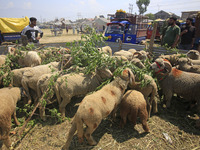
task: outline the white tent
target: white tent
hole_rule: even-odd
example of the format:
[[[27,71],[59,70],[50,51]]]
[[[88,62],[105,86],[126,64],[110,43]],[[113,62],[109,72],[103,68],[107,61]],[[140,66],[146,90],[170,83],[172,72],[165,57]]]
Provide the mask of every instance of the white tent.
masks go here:
[[[108,20],[105,18],[98,18],[94,20],[93,25],[95,27],[95,29],[96,27],[99,32],[103,32],[106,28],[108,22],[109,24],[110,20]]]

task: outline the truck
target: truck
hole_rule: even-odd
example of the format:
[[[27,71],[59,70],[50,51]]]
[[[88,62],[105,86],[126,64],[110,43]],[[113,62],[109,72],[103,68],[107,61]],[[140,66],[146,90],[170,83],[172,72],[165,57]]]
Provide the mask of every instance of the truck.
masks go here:
[[[29,18],[27,17],[23,17],[25,18],[0,18],[0,43],[3,42],[12,42],[19,41],[19,40],[21,37],[21,32],[29,23]]]
[[[137,44],[141,42],[143,40],[145,40],[147,35],[148,17],[140,15],[135,15],[121,11],[117,11],[111,18],[111,22],[109,23],[107,23],[107,27],[105,33],[106,38],[107,36],[107,41],[112,42],[119,42],[120,39],[123,43],[128,43]]]

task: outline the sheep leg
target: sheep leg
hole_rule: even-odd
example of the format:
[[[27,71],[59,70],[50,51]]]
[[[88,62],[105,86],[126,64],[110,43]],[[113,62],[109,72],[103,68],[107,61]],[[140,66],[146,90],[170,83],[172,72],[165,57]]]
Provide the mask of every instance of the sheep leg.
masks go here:
[[[148,113],[146,109],[146,107],[141,111],[140,111],[139,115],[143,128],[145,131],[145,132],[149,132],[149,128],[147,122],[148,117]]]
[[[96,128],[94,128],[94,125],[89,125],[86,130],[84,135],[87,140],[90,146],[91,144],[93,146],[97,144],[97,143],[93,138],[91,134],[95,131]],[[100,123],[95,123],[95,127],[97,127],[99,124]]]
[[[138,109],[133,109],[135,110],[131,110],[131,115],[130,113],[131,117],[130,118],[133,124],[133,129],[135,127],[137,119],[138,111]]]
[[[165,97],[166,104],[167,108],[170,108],[172,95],[173,93],[170,91],[166,91],[164,95]]]
[[[126,115],[122,115],[124,116],[121,116],[120,127],[123,128],[124,128],[124,124],[125,125],[127,120],[127,116]]]
[[[145,99],[147,103],[147,107],[148,117],[150,118],[152,106],[151,98],[149,101],[147,96]]]
[[[3,142],[8,149],[10,149],[11,143],[9,135],[8,138],[4,140],[3,141]]]
[[[65,116],[65,111],[66,105],[70,102],[70,98],[69,97],[65,97],[64,99],[63,97],[63,101],[62,101],[59,106],[59,110],[61,114],[61,117],[64,118]]]
[[[116,117],[117,107],[115,107],[112,112],[112,117],[113,121],[116,121]]]
[[[24,80],[23,82],[23,78],[22,80],[21,84],[22,82],[22,87],[23,87],[28,98],[28,102],[26,102],[30,105],[32,101],[31,98],[28,86],[26,82]]]
[[[20,123],[17,118],[16,115],[16,109],[13,114],[13,118],[16,125],[19,126],[20,124]]]
[[[45,106],[42,104],[40,104],[39,108],[40,118],[44,121],[46,121],[45,110]]]

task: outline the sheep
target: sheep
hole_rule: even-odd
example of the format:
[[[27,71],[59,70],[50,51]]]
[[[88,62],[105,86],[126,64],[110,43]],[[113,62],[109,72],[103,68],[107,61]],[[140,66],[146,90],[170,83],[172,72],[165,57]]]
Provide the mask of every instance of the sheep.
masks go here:
[[[144,64],[142,63],[140,59],[136,58],[133,58],[131,61],[131,63],[135,64],[138,68],[142,69],[145,68]]]
[[[22,55],[22,58],[19,58],[18,62],[20,66],[25,67],[32,67],[37,66],[41,64],[41,59],[37,52],[33,51],[29,51],[27,52],[21,51]],[[8,52],[10,55],[16,55],[16,49],[13,47],[9,47]]]
[[[174,66],[178,65],[178,59],[180,58],[181,54],[174,54],[170,55],[163,55],[159,56],[159,58],[166,59],[170,62],[172,66]]]
[[[153,108],[153,113],[157,113],[158,112],[157,107],[157,102],[156,97],[158,97],[158,90],[157,85],[153,78],[150,76],[145,74],[144,77],[144,82],[148,84],[143,87],[141,87],[141,81],[136,75],[136,81],[134,85],[130,86],[129,85],[130,89],[136,90],[140,92],[144,95],[144,97],[147,103],[147,109],[149,117],[150,117],[152,106]],[[148,97],[150,97],[150,98],[148,101]]]
[[[121,50],[116,52],[112,55],[115,56],[123,56],[126,57],[130,62],[132,60],[133,54],[131,52],[123,50]]]
[[[110,46],[104,46],[106,47],[98,48],[99,51],[110,55],[111,57],[112,55],[112,50]]]
[[[92,74],[85,75],[80,73],[81,74],[71,74],[73,75],[68,74],[60,77],[60,78],[57,79],[55,86],[55,91],[56,95],[59,105],[59,111],[61,112],[61,116],[64,117],[65,117],[65,109],[66,105],[70,102],[72,97],[75,96],[85,95],[90,92],[94,91],[101,83],[104,79],[111,78],[112,76],[112,74],[110,70],[108,69],[97,69],[95,74],[92,75]],[[66,83],[67,81],[67,85],[66,87]],[[61,100],[62,98],[62,102]]]
[[[57,62],[53,62],[51,63],[50,63],[46,65],[42,65],[31,68],[25,71],[23,74],[22,81],[21,79],[22,86],[26,92],[28,97],[28,104],[32,103],[31,102],[31,98],[30,94],[29,89],[32,89],[36,94],[37,90],[37,82],[39,78],[41,75],[51,73],[52,71],[56,71],[60,70],[61,64],[62,63]]]
[[[133,54],[138,51],[134,50],[136,49],[129,49],[128,51],[132,53]]]
[[[114,115],[116,111],[117,106],[121,101],[121,99],[128,85],[129,84],[133,84],[131,83],[135,82],[134,76],[130,69],[127,69],[123,70],[122,75],[117,77],[110,83],[106,85],[100,90],[91,94],[92,95],[87,95],[82,101],[76,113],[72,123],[72,126],[68,134],[68,137],[66,143],[63,148],[64,150],[68,150],[74,134],[77,129],[78,140],[79,138],[79,143],[83,142],[84,135],[90,145],[94,145],[98,144],[96,142],[93,138],[91,134],[92,134],[101,122],[101,120],[105,118],[112,112],[114,118]],[[83,123],[87,125],[87,128],[85,132],[85,134],[83,130]]]
[[[177,68],[180,70],[189,72],[198,73],[200,74],[200,65],[193,65],[192,61],[191,59],[185,58],[181,58],[178,60],[178,64]],[[198,60],[193,60],[193,61],[197,61]]]
[[[154,71],[159,82],[160,86],[163,91],[164,96],[166,103],[167,108],[170,108],[171,100],[173,93],[175,93],[180,96],[188,100],[193,101],[193,100],[197,102],[198,108],[199,111],[200,109],[200,91],[199,93],[200,85],[200,74],[192,73],[179,70],[173,67],[173,69],[169,62],[165,61],[161,58],[159,58],[155,60],[155,61],[151,66]]]
[[[137,58],[141,60],[146,60],[147,58],[151,59],[151,57],[149,53],[150,52],[147,52],[143,50],[139,51],[138,51],[133,54],[133,58]]]
[[[200,56],[198,55],[200,55],[199,51],[195,50],[191,50],[186,53],[186,54],[188,58],[195,60],[200,60]]]
[[[16,125],[20,124],[17,119],[16,114],[16,105],[17,101],[18,101],[22,98],[23,90],[17,87],[12,87],[14,88],[4,88],[0,89],[0,109],[0,140],[2,140],[6,147],[9,149],[11,145],[11,140],[10,142],[9,134],[11,127],[11,116],[13,116]]]
[[[140,45],[146,45],[147,43],[147,41],[143,40],[141,40],[140,43]]]
[[[0,67],[4,65],[6,60],[6,55],[0,55]]]
[[[121,119],[120,126],[123,128],[126,123],[128,116],[128,120],[133,122],[133,128],[135,127],[138,115],[140,118],[140,120],[142,124],[143,128],[145,132],[149,132],[149,128],[147,122],[148,117],[148,113],[146,107],[147,105],[143,95],[141,92],[134,90],[128,90],[124,95],[122,99],[122,101],[120,105],[120,113]]]

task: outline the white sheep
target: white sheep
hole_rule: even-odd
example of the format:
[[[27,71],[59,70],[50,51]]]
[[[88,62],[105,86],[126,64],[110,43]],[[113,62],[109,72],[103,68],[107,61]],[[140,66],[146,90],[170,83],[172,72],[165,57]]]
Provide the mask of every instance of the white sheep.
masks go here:
[[[107,54],[111,56],[112,56],[112,50],[110,46],[105,46],[101,48],[98,48],[99,51]]]
[[[10,137],[9,137],[11,126],[11,116],[13,116],[14,120],[17,126],[18,125],[20,124],[17,119],[16,116],[16,105],[17,101],[21,100],[22,96],[23,96],[22,93],[23,93],[22,89],[15,87],[11,88],[4,88],[0,89],[0,124],[0,140],[2,140],[6,147],[9,149],[11,145]]]
[[[144,64],[142,63],[140,59],[136,58],[134,58],[131,60],[131,64],[132,63],[141,69],[145,68]]]
[[[57,62],[54,62],[50,63],[46,65],[42,65],[31,68],[25,71],[23,74],[22,81],[21,79],[22,86],[26,92],[28,97],[28,102],[30,105],[31,101],[31,97],[30,94],[29,89],[32,89],[36,94],[37,90],[37,82],[39,78],[41,75],[51,73],[53,71],[58,71],[60,69],[61,63]]]
[[[129,61],[131,61],[133,57],[133,53],[129,52],[130,51],[121,50],[116,52],[112,55],[115,56],[122,56],[126,57]]]
[[[0,67],[5,64],[6,59],[6,55],[0,55]]]
[[[173,54],[171,55],[163,55],[159,56],[159,58],[165,59],[169,61],[170,62],[172,66],[174,66],[178,65],[178,59],[180,58],[181,54]]]
[[[117,107],[121,100],[126,88],[127,88],[128,84],[132,84],[134,81],[134,76],[130,69],[125,69],[120,77],[116,77],[112,82],[106,85],[100,90],[91,94],[92,95],[87,95],[82,101],[77,111],[73,120],[72,126],[69,132],[68,137],[66,143],[63,148],[64,150],[68,150],[74,134],[77,129],[78,140],[79,138],[79,143],[83,143],[83,139],[85,136],[87,140],[90,145],[96,145],[96,141],[93,138],[91,134],[93,133],[104,118],[105,118],[112,112],[114,117],[114,115]],[[87,128],[84,134],[83,124],[86,124]]]
[[[186,53],[186,54],[188,58],[195,60],[200,60],[200,55],[199,51],[195,50],[191,50]]]
[[[25,67],[32,67],[37,66],[41,64],[41,59],[37,52],[33,51],[27,51],[29,52],[21,51],[22,55],[22,58],[19,58],[18,62],[20,66]],[[12,55],[16,55],[16,49],[12,47],[9,47],[8,53]]]
[[[197,61],[197,63],[198,64],[198,62],[199,61],[199,62],[200,63],[200,62],[200,60],[195,60],[192,60],[188,58],[181,58],[178,60],[178,64],[177,68],[180,70],[189,72],[198,73],[200,74],[200,69],[200,64],[199,64],[199,65],[194,65],[193,64],[192,62],[195,61]]]
[[[163,92],[167,107],[169,108],[171,103],[171,99],[174,92],[175,93],[180,96],[188,100],[192,101],[196,101],[198,106],[198,110],[200,110],[200,91],[199,93],[200,85],[200,74],[193,73],[187,72],[182,71],[175,68],[172,68],[171,64],[167,61],[165,61],[161,58],[159,58],[155,60],[155,61],[151,66],[154,71],[159,82],[160,86],[163,91]]]
[[[133,54],[133,58],[137,58],[141,60],[145,60],[149,58],[150,60],[151,58],[151,57],[149,53],[150,52],[147,52],[143,50],[139,51],[137,51]]]
[[[59,104],[59,110],[61,113],[62,117],[65,117],[65,109],[66,105],[70,102],[72,97],[75,96],[85,95],[90,92],[94,91],[101,83],[104,80],[112,77],[112,74],[110,70],[108,69],[97,69],[95,73],[93,74],[91,74],[85,75],[81,73],[77,74],[69,74],[62,76],[56,80],[55,89],[57,99]]]

